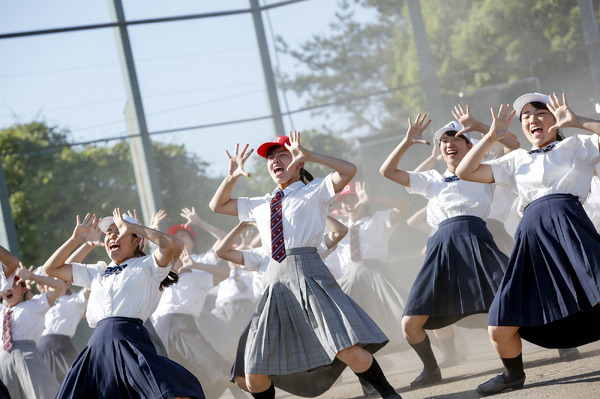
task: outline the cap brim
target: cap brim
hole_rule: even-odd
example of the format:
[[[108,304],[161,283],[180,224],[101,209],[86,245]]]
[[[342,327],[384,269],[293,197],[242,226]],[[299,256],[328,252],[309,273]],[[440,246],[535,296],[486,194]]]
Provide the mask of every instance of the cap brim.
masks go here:
[[[114,224],[114,220],[113,216],[108,216],[103,218],[102,218],[100,222],[98,223],[98,227],[104,234],[109,229],[112,224]],[[122,215],[122,216],[125,221],[135,224],[139,224],[139,222],[134,218],[126,214]]]
[[[439,142],[444,134],[450,131],[458,132],[459,131],[463,129],[458,130],[454,128],[445,127],[440,129],[434,134],[434,139]],[[470,143],[471,141],[470,134],[467,132],[463,133],[458,137],[464,136]]]
[[[549,96],[539,93],[528,93],[521,96],[515,100],[513,104],[513,108],[516,112],[516,114],[520,117],[523,107],[527,104],[534,102],[538,102],[546,104],[550,102]]]

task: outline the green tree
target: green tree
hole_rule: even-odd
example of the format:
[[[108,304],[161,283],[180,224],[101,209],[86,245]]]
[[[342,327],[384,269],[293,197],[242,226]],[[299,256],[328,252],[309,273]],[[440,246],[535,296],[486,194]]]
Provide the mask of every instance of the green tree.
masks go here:
[[[100,217],[110,215],[114,206],[126,210],[140,209],[128,144],[123,141],[112,146],[73,148],[68,144],[69,132],[40,122],[27,123],[0,130],[1,161],[5,172],[11,208],[16,226],[21,257],[25,264],[40,265],[71,233],[78,214],[95,213]],[[179,214],[182,207],[195,206],[198,213],[207,220],[218,225],[221,221],[206,206],[219,182],[206,176],[206,163],[194,156],[187,154],[183,146],[152,143],[165,207],[169,213],[168,224],[175,224],[183,221]],[[104,252],[97,250],[90,255],[90,260],[107,258]],[[200,236],[205,247],[212,245],[210,235]]]
[[[591,95],[589,88],[588,59],[585,50],[577,2],[550,0],[505,0],[420,0],[429,45],[434,57],[441,89],[450,116],[450,108],[461,100],[457,94],[534,77],[539,79],[541,91],[567,91],[586,99]],[[308,99],[307,106],[330,104],[334,106],[318,109],[322,113],[336,112],[348,116],[344,131],[351,133],[373,134],[403,130],[407,116],[428,111],[408,9],[405,1],[389,0],[345,0],[331,25],[331,34],[314,36],[294,49],[279,41],[279,50],[292,57],[299,66],[297,73],[283,77],[282,87]],[[487,106],[514,100],[514,93],[503,97],[472,98],[472,102],[484,102]],[[374,16],[365,22],[357,22],[358,11],[361,7]]]

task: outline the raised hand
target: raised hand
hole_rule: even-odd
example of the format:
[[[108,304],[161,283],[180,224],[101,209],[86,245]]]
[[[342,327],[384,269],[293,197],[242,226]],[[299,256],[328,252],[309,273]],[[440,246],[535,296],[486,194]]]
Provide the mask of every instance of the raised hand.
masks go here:
[[[235,152],[232,157],[226,149],[226,154],[229,159],[229,175],[233,177],[237,177],[242,175],[248,177],[251,175],[244,170],[244,165],[247,160],[254,150],[250,149],[246,154],[249,146],[247,143],[242,150],[240,154],[239,149],[239,142],[235,148]]]
[[[130,234],[130,227],[128,227],[132,224],[128,222],[124,219],[123,220],[122,214],[120,208],[115,208],[113,211],[113,220],[116,226],[119,231],[119,235],[116,241],[117,243],[124,237],[129,234]]]
[[[357,205],[362,204],[366,204],[368,201],[368,196],[365,187],[365,183],[363,182],[357,181],[355,185],[355,190],[358,197],[358,201]]]
[[[191,210],[188,208],[183,208],[180,214],[183,218],[187,219],[187,222],[185,224],[186,228],[190,225],[200,225],[202,224],[202,220],[195,210],[195,207],[192,206]]]
[[[149,227],[156,230],[160,230],[160,224],[168,215],[166,211],[163,209],[161,209],[154,212],[150,220],[150,223],[148,227]]]
[[[571,127],[576,126],[577,119],[578,117],[568,106],[565,93],[562,94],[562,104],[556,93],[549,96],[550,102],[547,107],[554,116],[556,120],[556,124],[549,128],[549,132],[552,133],[560,128],[567,127]]]
[[[89,231],[88,236],[87,244],[95,247],[96,246],[104,246],[104,243],[101,238],[103,232],[99,229],[97,223],[92,230]]]
[[[508,128],[516,112],[510,109],[510,104],[506,104],[506,108],[503,103],[496,114],[492,106],[490,109],[492,115],[493,121],[488,134],[496,141],[508,136],[513,137],[515,136],[508,132]]]
[[[418,114],[417,118],[414,125],[411,117],[408,118],[408,122],[409,126],[406,135],[407,140],[413,144],[417,143],[430,145],[430,142],[422,138],[422,133],[424,132],[431,122],[431,118],[425,122],[428,114]]]
[[[91,215],[87,213],[82,222],[78,214],[76,218],[77,223],[72,234],[72,238],[81,243],[89,241],[89,236],[91,231],[96,228],[99,221],[97,219],[95,214]]]
[[[34,273],[34,269],[33,265],[28,268],[24,266],[21,262],[19,262],[19,266],[15,274],[24,280],[30,280]]]
[[[471,116],[469,105],[466,105],[466,109],[463,109],[462,105],[458,104],[453,108],[452,113],[453,117],[463,126],[463,129],[456,133],[456,137],[460,137],[463,133],[467,133],[473,131],[481,131],[481,123]]]
[[[310,152],[300,145],[300,132],[295,130],[289,133],[290,145],[285,144],[286,149],[290,152],[292,156],[292,160],[287,169],[288,171],[293,170],[296,165],[306,160],[310,153]]]

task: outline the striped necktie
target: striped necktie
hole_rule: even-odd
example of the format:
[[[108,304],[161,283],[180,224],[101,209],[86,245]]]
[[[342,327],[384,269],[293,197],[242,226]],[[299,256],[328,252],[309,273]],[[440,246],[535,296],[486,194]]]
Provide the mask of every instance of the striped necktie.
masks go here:
[[[357,222],[350,227],[350,249],[351,261],[354,262],[360,261],[362,259],[360,245],[359,228],[360,230],[360,222]]]
[[[3,320],[3,331],[2,335],[3,345],[3,349],[8,352],[11,352],[13,348],[12,327],[12,319],[13,321],[12,313],[12,309],[9,309],[5,314]]]
[[[282,201],[284,194],[280,189],[271,200],[270,204],[271,214],[271,246],[272,258],[278,262],[280,262],[286,257],[286,253],[284,241],[282,221]]]

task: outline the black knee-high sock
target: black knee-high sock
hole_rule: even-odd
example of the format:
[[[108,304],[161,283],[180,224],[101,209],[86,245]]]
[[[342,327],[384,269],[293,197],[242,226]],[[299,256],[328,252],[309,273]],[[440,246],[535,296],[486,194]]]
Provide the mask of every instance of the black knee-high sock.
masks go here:
[[[275,389],[273,383],[271,383],[270,387],[265,391],[257,393],[253,393],[251,392],[252,397],[258,399],[274,399],[275,397]]]
[[[358,377],[362,379],[372,385],[375,390],[384,398],[388,396],[396,393],[393,387],[389,383],[386,378],[383,372],[375,358],[373,358],[372,365],[365,371],[361,373],[355,373]]]
[[[428,336],[426,334],[426,338],[422,341],[416,344],[410,344],[424,364],[425,371],[432,371],[438,368],[437,362],[432,350],[430,341]]]
[[[506,370],[503,374],[504,378],[506,382],[513,381],[522,378],[525,374],[523,365],[522,354],[520,354],[514,358],[501,358],[503,364]]]

